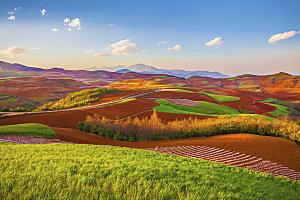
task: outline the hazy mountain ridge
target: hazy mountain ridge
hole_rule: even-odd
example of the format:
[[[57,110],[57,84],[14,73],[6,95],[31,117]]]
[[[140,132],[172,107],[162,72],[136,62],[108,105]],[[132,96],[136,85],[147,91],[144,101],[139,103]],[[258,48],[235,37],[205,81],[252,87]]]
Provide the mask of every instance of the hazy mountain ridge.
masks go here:
[[[126,69],[130,71],[135,72],[147,74],[166,74],[179,77],[188,78],[192,76],[199,76],[217,78],[227,78],[231,77],[218,72],[202,71],[197,71],[175,70],[160,69],[153,66],[146,65],[142,64],[137,64],[128,66],[120,65],[111,67],[95,68],[97,67],[87,68],[87,70],[103,70],[107,71],[116,72],[120,70],[124,70]]]

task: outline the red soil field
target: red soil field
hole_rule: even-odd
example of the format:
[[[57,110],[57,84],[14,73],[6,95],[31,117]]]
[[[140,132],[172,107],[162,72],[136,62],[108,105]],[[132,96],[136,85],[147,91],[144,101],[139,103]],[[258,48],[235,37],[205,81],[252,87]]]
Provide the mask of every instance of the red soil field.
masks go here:
[[[59,112],[55,113],[35,114],[28,115],[26,116],[17,116],[8,118],[0,119],[0,125],[9,125],[27,123],[38,123],[50,126],[59,127],[71,128],[75,128],[78,121],[84,121],[87,115],[91,114],[91,113],[81,110],[77,110],[75,111]]]
[[[97,108],[85,109],[87,112],[100,115],[100,116],[104,116],[110,119],[116,119],[125,117],[136,114],[137,113],[152,109],[154,107],[160,105],[151,100],[143,98],[138,98],[138,99],[123,103],[107,106]]]
[[[221,103],[212,98],[207,96],[207,95],[196,93],[191,93],[177,92],[167,91],[163,91],[161,92],[153,93],[146,96],[144,97],[151,98],[174,98],[178,99],[179,98],[192,100],[197,101],[206,101],[219,104]]]
[[[0,119],[0,125],[8,125],[26,123],[37,123],[44,124],[50,126],[56,127],[71,128],[75,128],[78,121],[84,121],[87,115],[97,114],[101,116],[104,116],[110,119],[115,119],[129,116],[147,110],[149,110],[158,105],[158,104],[150,100],[143,98],[137,98],[139,99],[127,102],[113,105],[96,108],[91,108],[87,109],[77,110],[62,112],[51,113],[39,114],[32,114],[24,116],[24,115],[20,116],[16,116],[8,118]]]
[[[297,171],[300,171],[300,147],[295,143],[285,139],[267,136],[263,136],[247,134],[236,134],[207,137],[201,137],[185,139],[175,140],[146,141],[140,142],[128,142],[112,140],[94,134],[81,132],[77,130],[66,128],[51,128],[57,133],[57,138],[63,141],[84,144],[109,145],[136,148],[150,148],[161,147],[184,146],[205,146],[221,148],[252,155],[286,166]]]
[[[96,104],[109,102],[113,101],[127,97],[131,95],[146,92],[142,90],[121,90],[115,93],[109,94],[108,94],[101,96],[99,101],[92,104]]]
[[[258,102],[247,98],[243,98],[243,96],[240,100],[231,102],[223,102],[223,105],[236,109],[243,109],[247,110],[252,111],[259,114],[266,114],[267,112],[271,112],[276,110],[276,107],[274,106],[269,105],[264,103]]]

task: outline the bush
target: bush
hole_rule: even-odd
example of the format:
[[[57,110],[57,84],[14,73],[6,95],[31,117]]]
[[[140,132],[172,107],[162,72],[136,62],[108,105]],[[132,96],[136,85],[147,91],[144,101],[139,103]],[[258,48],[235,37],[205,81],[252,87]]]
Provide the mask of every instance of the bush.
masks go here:
[[[100,96],[111,92],[117,91],[117,89],[115,88],[97,88],[93,89],[88,89],[68,94],[67,97],[58,101],[50,102],[39,107],[38,107],[37,111],[46,111],[57,110],[66,109],[83,106],[87,105],[87,104],[95,102],[100,100]]]
[[[180,121],[176,120],[165,123],[160,119],[158,117],[156,112],[154,111],[153,115],[149,118],[144,118],[140,119],[138,118],[123,120],[109,120],[105,118],[101,118],[97,115],[91,116],[87,116],[86,122],[80,122],[77,126],[84,129],[86,129],[81,131],[90,132],[92,131],[87,128],[95,124],[101,129],[101,132],[106,138],[130,141],[158,140],[167,139],[178,139],[203,136],[209,136],[225,134],[245,133],[280,137],[294,141],[300,144],[300,126],[298,126],[296,122],[285,120],[279,120],[257,115],[220,116],[219,118],[211,118],[204,120],[188,118]],[[85,124],[82,128],[81,123]],[[124,138],[120,137],[121,134]]]

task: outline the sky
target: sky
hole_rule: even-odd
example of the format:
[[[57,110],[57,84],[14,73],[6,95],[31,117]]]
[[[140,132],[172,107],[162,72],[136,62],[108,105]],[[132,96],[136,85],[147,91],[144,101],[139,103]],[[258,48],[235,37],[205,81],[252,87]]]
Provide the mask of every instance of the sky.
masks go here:
[[[71,0],[0,0],[0,60],[13,63],[19,63],[29,66],[45,68],[60,67],[67,69],[83,69],[95,66],[102,67],[121,65],[130,65],[141,63],[164,69],[175,69],[217,71],[227,75],[233,76],[241,74],[270,74],[282,71],[300,75],[300,0],[294,0],[199,0],[153,0],[149,1],[137,0]]]

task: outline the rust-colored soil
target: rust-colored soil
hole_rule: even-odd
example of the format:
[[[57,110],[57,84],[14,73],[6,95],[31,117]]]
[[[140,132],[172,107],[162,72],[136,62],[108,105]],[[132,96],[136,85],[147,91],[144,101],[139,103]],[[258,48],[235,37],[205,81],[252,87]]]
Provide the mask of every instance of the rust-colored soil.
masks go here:
[[[276,110],[276,107],[263,103],[252,100],[244,97],[237,101],[227,102],[223,102],[224,105],[235,109],[243,109],[247,110],[252,111],[259,114],[266,114],[267,112],[271,112]]]
[[[119,91],[115,93],[108,94],[101,96],[99,101],[92,104],[94,104],[105,103],[121,99],[127,97],[131,95],[145,92],[146,91],[138,90],[122,90],[120,91]]]
[[[84,121],[87,115],[91,114],[89,112],[83,111],[75,110],[77,111],[72,111],[53,113],[39,114],[35,114],[24,116],[17,116],[8,118],[0,119],[0,125],[9,125],[27,123],[38,123],[50,126],[59,127],[71,128],[75,128],[78,121]]]
[[[139,99],[127,102],[113,105],[96,108],[91,108],[87,109],[70,111],[53,113],[37,114],[32,114],[24,116],[16,116],[8,118],[0,119],[0,125],[8,125],[26,123],[37,123],[44,124],[50,126],[56,127],[71,128],[75,128],[78,121],[84,121],[87,115],[97,114],[101,116],[104,116],[110,119],[115,119],[129,116],[147,110],[149,110],[158,105],[158,104],[149,99],[141,98],[137,98]]]
[[[101,107],[97,108],[86,109],[84,110],[90,113],[97,114],[104,116],[110,119],[114,119],[126,117],[141,112],[151,109],[154,107],[160,105],[151,100],[143,98],[138,98],[138,99],[126,102],[126,103],[115,104],[115,105]]]
[[[177,140],[144,141],[142,142],[130,142],[118,141],[109,139],[89,133],[85,133],[77,130],[66,128],[53,128],[57,135],[57,138],[63,141],[84,144],[88,144],[107,145],[137,148],[155,148],[156,146],[160,147],[183,146],[202,146],[217,147],[255,156],[286,166],[297,171],[300,171],[300,147],[293,142],[280,138],[247,134],[236,134],[206,137],[201,137]]]

